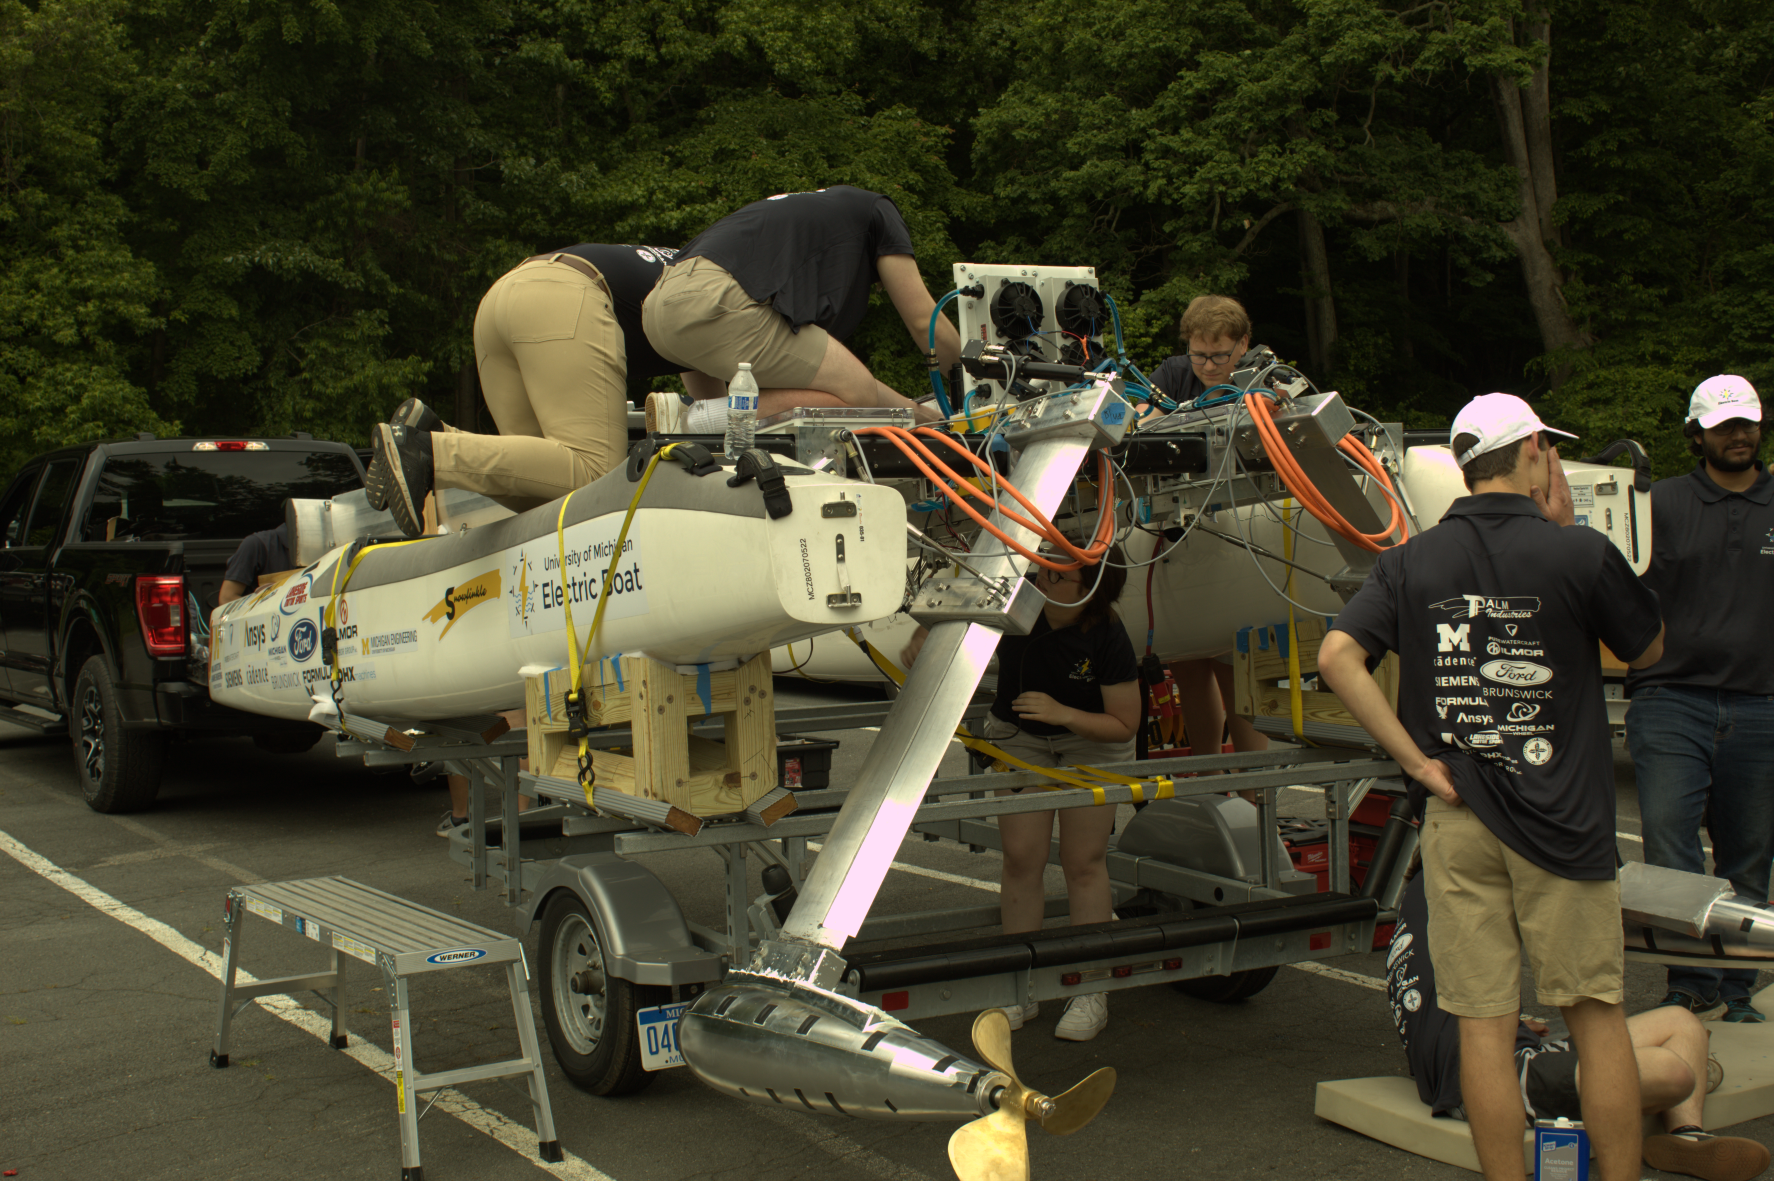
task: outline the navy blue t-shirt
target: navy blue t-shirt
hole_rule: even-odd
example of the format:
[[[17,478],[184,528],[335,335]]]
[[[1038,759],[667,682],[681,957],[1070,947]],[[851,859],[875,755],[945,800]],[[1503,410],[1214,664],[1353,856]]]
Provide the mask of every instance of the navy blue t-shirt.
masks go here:
[[[1572,880],[1613,880],[1616,863],[1613,761],[1603,694],[1598,640],[1626,662],[1644,653],[1662,627],[1656,598],[1604,534],[1584,526],[1561,527],[1544,517],[1528,496],[1489,492],[1456,499],[1438,525],[1379,555],[1369,576],[1331,626],[1357,640],[1374,665],[1388,650],[1400,653],[1399,720],[1423,753],[1446,764],[1461,798],[1501,842],[1546,871]]]
[[[851,186],[835,186],[817,191],[779,194],[748,205],[709,226],[683,249],[676,262],[704,256],[725,269],[751,298],[770,305],[787,319],[795,332],[808,323],[824,329],[836,340],[845,340],[855,331],[867,309],[870,288],[878,279],[875,259],[888,254],[914,255],[909,230],[895,203],[883,195]]]
[[[1100,619],[1086,631],[1075,624],[1055,630],[1042,614],[1029,635],[1004,635],[998,646],[999,669],[996,694],[991,711],[998,718],[1018,726],[1026,733],[1047,737],[1071,732],[1064,726],[1020,718],[1010,705],[1023,692],[1043,692],[1061,704],[1089,713],[1104,713],[1101,687],[1134,681],[1137,677],[1137,659],[1126,630],[1118,618]]]

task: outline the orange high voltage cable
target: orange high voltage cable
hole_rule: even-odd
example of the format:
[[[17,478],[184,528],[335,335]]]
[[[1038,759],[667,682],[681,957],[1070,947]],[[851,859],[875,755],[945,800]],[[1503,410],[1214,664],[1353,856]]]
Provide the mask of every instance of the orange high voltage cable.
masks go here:
[[[1354,460],[1369,475],[1375,479],[1391,506],[1391,519],[1382,530],[1373,534],[1363,533],[1348,522],[1313,484],[1292,454],[1272,419],[1269,404],[1261,395],[1245,394],[1244,404],[1265,445],[1265,449],[1278,474],[1288,489],[1314,517],[1356,545],[1377,553],[1387,548],[1384,543],[1395,532],[1401,545],[1409,537],[1407,519],[1391,488],[1389,478],[1370,450],[1356,439],[1346,436],[1338,443],[1339,449]]]
[[[853,433],[880,435],[901,451],[925,477],[950,494],[951,501],[979,525],[1018,554],[1044,568],[1056,571],[1076,570],[1103,560],[1113,540],[1114,518],[1112,503],[1100,515],[1096,533],[1089,545],[1080,548],[1071,541],[1017,489],[960,442],[944,432],[923,426],[912,431],[899,426],[860,427]],[[1034,520],[1017,513],[971,483],[928,448],[919,437],[937,439],[992,476],[998,486],[1026,509]],[[1007,519],[1037,534],[1071,557],[1070,563],[1052,560],[1016,542],[967,502],[968,497],[976,498],[1001,511]],[[1107,454],[1099,451],[1099,498],[1112,494],[1112,469]]]

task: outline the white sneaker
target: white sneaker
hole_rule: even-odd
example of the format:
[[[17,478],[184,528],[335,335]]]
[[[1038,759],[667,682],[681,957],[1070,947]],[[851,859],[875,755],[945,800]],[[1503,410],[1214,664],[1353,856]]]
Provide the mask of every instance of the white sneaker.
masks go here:
[[[683,434],[682,425],[685,408],[677,393],[653,391],[647,395],[645,406],[645,418],[646,430],[650,433]]]
[[[1025,1022],[1035,1019],[1039,1013],[1039,1002],[1033,1002],[1022,1006],[1012,1005],[1002,1007],[1009,1020],[1009,1028],[1013,1031],[1019,1030]]]
[[[1068,1003],[1066,1010],[1056,1027],[1055,1036],[1063,1040],[1086,1041],[1093,1039],[1106,1027],[1107,1021],[1106,997],[1102,994],[1088,994],[1075,997]]]

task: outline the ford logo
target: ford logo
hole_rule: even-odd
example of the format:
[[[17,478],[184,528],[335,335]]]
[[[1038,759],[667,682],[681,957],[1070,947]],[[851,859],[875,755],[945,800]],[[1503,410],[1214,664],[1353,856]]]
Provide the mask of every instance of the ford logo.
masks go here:
[[[306,662],[313,656],[318,644],[318,629],[313,620],[305,618],[294,623],[289,634],[289,651],[291,656],[299,662]]]
[[[427,962],[437,965],[447,965],[473,961],[484,957],[488,953],[483,949],[465,948],[439,952],[427,957]]]
[[[1553,670],[1532,662],[1516,660],[1498,660],[1485,663],[1480,670],[1481,675],[1488,680],[1511,685],[1537,685],[1546,683],[1553,678]]]

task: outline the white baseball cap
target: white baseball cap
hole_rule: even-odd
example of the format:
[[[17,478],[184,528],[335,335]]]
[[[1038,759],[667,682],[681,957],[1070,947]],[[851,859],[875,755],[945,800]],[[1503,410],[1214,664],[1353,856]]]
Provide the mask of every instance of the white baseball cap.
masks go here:
[[[1515,442],[1541,431],[1567,438],[1577,438],[1572,434],[1547,427],[1528,404],[1517,396],[1501,393],[1492,393],[1476,397],[1463,408],[1456,417],[1450,432],[1450,444],[1461,435],[1470,434],[1479,440],[1468,450],[1455,456],[1457,464],[1462,467],[1478,456]]]
[[[1696,387],[1691,398],[1686,422],[1699,424],[1701,428],[1712,428],[1732,419],[1744,419],[1759,423],[1762,418],[1762,409],[1755,389],[1745,378],[1731,373],[1708,378]]]

